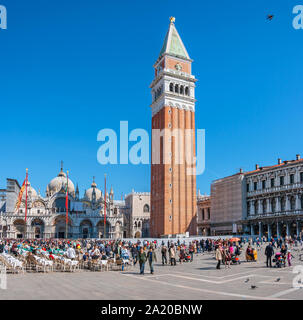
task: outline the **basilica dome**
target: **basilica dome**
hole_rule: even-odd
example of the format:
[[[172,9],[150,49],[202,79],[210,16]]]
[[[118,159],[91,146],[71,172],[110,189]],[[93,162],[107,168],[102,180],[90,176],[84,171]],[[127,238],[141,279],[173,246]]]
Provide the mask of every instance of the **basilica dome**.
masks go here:
[[[63,189],[64,190],[66,190],[67,178],[66,174],[64,173],[62,169],[61,168],[60,174],[59,172],[58,176],[51,180],[47,187],[47,195],[50,196],[51,196],[56,193]],[[75,193],[75,188],[73,183],[69,178],[68,181],[68,193],[74,195]]]
[[[27,185],[27,192],[28,198],[35,198],[37,197],[37,193],[34,188],[32,188],[30,183],[28,180]],[[26,190],[25,188],[22,196],[22,200],[25,200],[26,198]]]
[[[85,191],[85,195],[84,196],[87,200],[92,201],[93,199],[93,195],[95,192],[95,200],[97,201],[101,199],[102,197],[102,192],[101,190],[97,188],[97,185],[93,179],[93,182],[90,189],[89,187],[89,189]]]

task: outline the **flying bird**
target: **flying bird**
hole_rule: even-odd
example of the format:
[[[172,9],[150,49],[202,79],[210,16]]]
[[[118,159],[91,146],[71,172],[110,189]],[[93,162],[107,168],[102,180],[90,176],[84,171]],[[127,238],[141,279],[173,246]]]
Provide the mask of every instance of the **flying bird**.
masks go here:
[[[270,14],[267,15],[267,20],[271,21],[273,19],[274,15]]]

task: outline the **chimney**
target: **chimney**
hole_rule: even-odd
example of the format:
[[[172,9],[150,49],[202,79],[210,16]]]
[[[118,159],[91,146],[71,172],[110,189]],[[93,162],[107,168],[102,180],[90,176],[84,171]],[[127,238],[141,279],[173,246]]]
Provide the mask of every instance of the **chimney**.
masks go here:
[[[259,169],[259,165],[257,163],[255,166],[256,171],[257,170]]]
[[[282,162],[282,161],[279,157],[278,159],[278,164],[281,164]]]
[[[300,154],[297,154],[296,156],[296,160],[300,160]]]
[[[239,172],[240,172],[241,175],[243,173],[243,169],[241,167]]]

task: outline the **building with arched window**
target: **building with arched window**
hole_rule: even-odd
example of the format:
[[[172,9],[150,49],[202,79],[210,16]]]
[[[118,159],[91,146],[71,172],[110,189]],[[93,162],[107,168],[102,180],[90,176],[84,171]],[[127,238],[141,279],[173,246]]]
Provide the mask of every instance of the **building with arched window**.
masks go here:
[[[211,207],[212,213],[210,222],[212,235],[229,234],[235,233],[246,235],[272,237],[298,236],[303,234],[303,161],[298,154],[295,160],[286,161],[282,162],[280,158],[276,165],[261,167],[257,164],[254,171],[244,172],[242,169],[237,173],[231,176],[219,179],[212,183],[211,192]]]
[[[146,192],[138,192],[132,191],[130,194],[126,195],[125,200],[126,211],[127,213],[125,217],[125,227],[126,231],[125,233],[125,237],[130,238],[142,238],[150,236],[150,193]]]
[[[7,179],[7,189],[1,189],[0,206],[0,237],[15,238],[66,238],[66,225],[67,225],[68,238],[112,238],[119,239],[123,238],[124,230],[125,202],[121,200],[114,200],[114,196],[113,187],[106,195],[98,188],[94,179],[89,189],[85,190],[83,197],[79,196],[79,187],[75,187],[71,179],[68,179],[62,168],[58,176],[51,180],[47,186],[45,196],[43,196],[33,188],[29,181],[27,184],[27,214],[25,219],[26,208],[25,207],[25,193],[24,191],[19,210],[15,211],[15,207],[21,188],[17,180],[11,179]],[[66,222],[66,190],[68,190],[68,225]],[[105,217],[105,206],[106,208],[106,220]]]
[[[245,232],[254,235],[271,237],[272,236],[301,235],[303,228],[303,161],[298,154],[295,160],[283,161],[279,159],[276,165],[261,167],[257,164],[254,171],[245,173],[246,192],[244,196],[247,198],[247,208],[246,219],[244,220]]]

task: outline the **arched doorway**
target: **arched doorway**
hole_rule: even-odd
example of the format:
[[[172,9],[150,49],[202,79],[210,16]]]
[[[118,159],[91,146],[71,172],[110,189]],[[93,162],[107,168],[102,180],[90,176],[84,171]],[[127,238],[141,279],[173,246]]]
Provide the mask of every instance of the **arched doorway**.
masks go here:
[[[143,220],[142,225],[142,237],[149,237],[150,235],[149,225],[149,221],[147,220]]]
[[[40,219],[34,219],[31,224],[32,229],[34,237],[35,238],[43,238],[44,230],[44,222]]]
[[[287,227],[285,223],[284,222],[281,226],[281,235],[283,238],[286,237],[287,233]]]
[[[135,238],[140,238],[141,236],[140,230],[139,232],[138,230],[135,234]]]
[[[87,219],[86,219],[82,221],[80,225],[80,233],[82,238],[84,239],[92,237],[93,230],[93,226],[91,221]]]
[[[293,237],[297,234],[297,223],[299,222],[293,221],[290,223],[290,236]]]
[[[271,226],[271,233],[272,237],[275,237],[273,238],[277,237],[277,223],[273,223]]]
[[[55,230],[55,237],[58,238],[62,239],[66,238],[66,217],[62,215],[56,217],[54,222]],[[71,238],[72,236],[72,231],[71,233],[72,227],[72,222],[70,218],[69,217],[68,226],[68,238]]]
[[[7,226],[3,226],[3,238],[7,238]]]
[[[26,232],[25,228],[26,230],[25,226],[26,228],[25,221],[22,219],[18,219],[14,221],[13,226],[14,224],[14,229],[16,236],[16,238],[25,238],[25,232]]]
[[[264,237],[268,238],[268,225],[264,223],[262,223],[262,236],[266,236]]]
[[[104,232],[104,220],[100,220],[97,224],[96,226],[97,228],[97,232],[98,238],[110,238],[110,225],[107,220],[106,223],[106,227],[105,231],[107,232]]]

